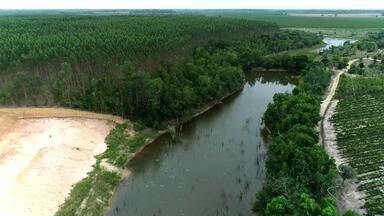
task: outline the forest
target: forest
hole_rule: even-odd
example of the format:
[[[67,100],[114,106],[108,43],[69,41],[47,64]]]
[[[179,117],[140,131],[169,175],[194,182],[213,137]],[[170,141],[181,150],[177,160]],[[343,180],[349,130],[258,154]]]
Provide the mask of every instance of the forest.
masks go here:
[[[165,120],[184,116],[190,111],[229,92],[240,89],[244,83],[243,73],[253,67],[258,66],[266,68],[284,68],[293,72],[301,70],[311,60],[304,56],[292,56],[279,52],[311,46],[321,43],[321,38],[313,34],[294,31],[282,31],[275,26],[264,22],[197,16],[64,16],[56,15],[47,20],[44,16],[32,16],[0,17],[1,36],[8,39],[0,43],[0,63],[2,70],[0,78],[0,104],[9,106],[20,105],[49,106],[56,105],[118,115],[141,121],[148,125],[156,127]]]
[[[318,141],[318,135],[315,129],[320,119],[319,110],[323,94],[329,83],[331,74],[322,64],[310,64],[300,72],[302,73],[300,84],[294,89],[293,93],[275,94],[273,103],[269,105],[267,110],[264,115],[263,121],[270,132],[272,137],[272,142],[268,147],[268,159],[266,163],[267,169],[267,181],[262,190],[257,195],[257,199],[254,205],[254,209],[262,215],[317,215],[328,216],[339,215],[336,204],[327,190],[332,187],[335,179],[338,174],[333,159],[330,159],[322,146],[317,145]]]

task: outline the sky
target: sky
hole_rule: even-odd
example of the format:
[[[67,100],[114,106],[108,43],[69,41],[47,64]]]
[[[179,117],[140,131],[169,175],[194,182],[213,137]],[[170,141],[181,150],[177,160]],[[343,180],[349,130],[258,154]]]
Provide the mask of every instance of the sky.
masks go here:
[[[233,9],[314,9],[384,9],[384,0],[0,0],[0,9]]]

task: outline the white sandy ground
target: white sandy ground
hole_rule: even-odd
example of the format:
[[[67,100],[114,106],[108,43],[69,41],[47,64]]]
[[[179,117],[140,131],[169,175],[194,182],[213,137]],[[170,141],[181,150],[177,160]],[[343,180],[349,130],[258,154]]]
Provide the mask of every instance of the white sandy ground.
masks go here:
[[[342,164],[346,162],[342,157],[339,152],[337,148],[337,143],[336,139],[337,135],[333,124],[331,121],[331,118],[335,112],[338,102],[338,100],[332,100],[328,109],[326,113],[325,113],[323,125],[324,135],[324,146],[327,151],[328,155],[332,156],[335,160],[336,164],[337,167]]]
[[[46,109],[24,108],[22,109],[0,109],[0,216],[11,216],[36,216],[49,216],[55,213],[68,196],[74,184],[87,176],[88,172],[92,170],[92,166],[95,162],[94,156],[106,151],[105,138],[117,122],[121,123],[122,119],[111,116],[64,109]],[[55,116],[62,117],[64,118],[55,118]]]
[[[328,91],[328,93],[324,101],[322,102],[320,110],[320,115],[323,116],[324,116],[326,111],[327,111],[328,107],[336,92],[339,82],[341,75],[342,75],[348,71],[355,62],[359,61],[359,59],[355,59],[348,62],[348,66],[345,68],[340,70],[334,71],[336,72],[332,79],[331,86]]]
[[[320,135],[320,143],[323,143],[325,149],[328,154],[329,155],[334,158],[337,166],[347,163],[347,161],[343,159],[340,153],[337,148],[336,132],[333,124],[331,121],[332,116],[336,111],[338,101],[333,99],[337,89],[341,75],[342,75],[350,70],[351,66],[360,59],[355,59],[348,62],[348,66],[344,69],[335,71],[335,73],[332,77],[332,81],[328,90],[325,98],[321,105],[320,114],[324,119],[321,126],[322,133]],[[362,192],[358,190],[358,185],[352,181],[346,181],[343,186],[340,199],[337,203],[339,210],[343,213],[348,210],[353,210],[363,216],[367,212],[361,208],[364,204],[364,199],[363,199],[366,195]],[[366,60],[374,60],[371,58],[363,58]]]

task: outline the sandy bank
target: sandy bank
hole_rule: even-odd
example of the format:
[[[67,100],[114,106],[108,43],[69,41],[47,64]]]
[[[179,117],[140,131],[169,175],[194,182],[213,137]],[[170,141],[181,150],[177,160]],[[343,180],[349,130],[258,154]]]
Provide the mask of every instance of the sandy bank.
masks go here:
[[[114,125],[111,121],[81,118],[68,118],[16,119],[6,115],[2,115],[0,120],[3,126],[0,136],[0,174],[1,178],[0,185],[0,215],[35,215],[37,216],[52,215],[57,211],[60,204],[64,202],[70,191],[73,184],[84,178],[91,169],[95,161],[94,156],[101,153],[106,150],[105,138]]]
[[[107,114],[102,114],[90,112],[71,109],[61,108],[44,108],[26,107],[24,108],[0,108],[0,121],[2,116],[6,116],[18,119],[49,118],[79,118],[92,119],[107,120],[112,121],[118,123],[122,123],[126,120],[120,117]]]

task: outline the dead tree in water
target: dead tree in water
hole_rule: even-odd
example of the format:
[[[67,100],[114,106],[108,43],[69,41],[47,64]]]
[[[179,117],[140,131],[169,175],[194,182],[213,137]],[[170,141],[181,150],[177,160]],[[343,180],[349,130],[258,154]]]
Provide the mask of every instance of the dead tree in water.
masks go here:
[[[168,130],[169,130],[173,140],[175,140],[180,137],[180,135],[182,132],[183,125],[184,124],[180,123],[179,118],[176,118],[176,119],[175,123],[168,126]]]

